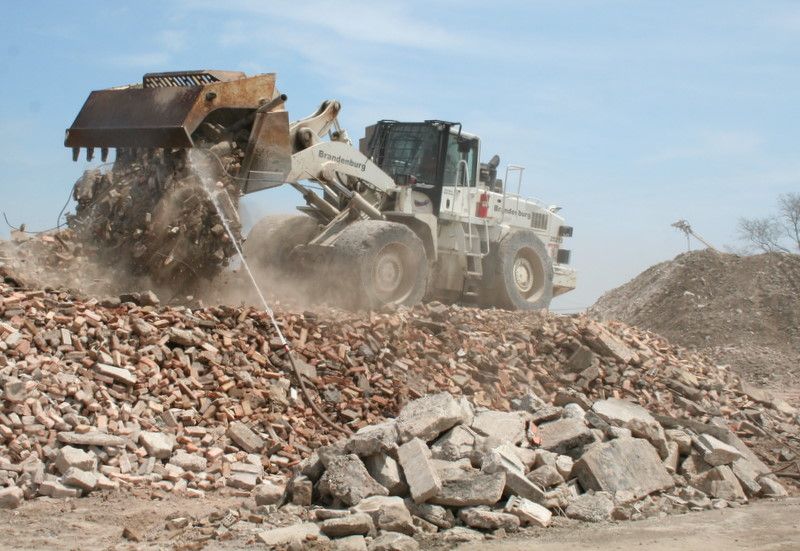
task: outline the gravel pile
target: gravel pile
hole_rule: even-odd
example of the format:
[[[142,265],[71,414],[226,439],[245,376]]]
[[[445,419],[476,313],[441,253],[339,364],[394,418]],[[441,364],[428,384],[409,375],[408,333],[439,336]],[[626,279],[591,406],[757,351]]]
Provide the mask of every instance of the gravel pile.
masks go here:
[[[705,250],[680,255],[673,260],[655,265],[626,284],[603,295],[591,309],[591,315],[602,320],[617,320],[664,335],[672,342],[704,352],[721,364],[729,364],[748,381],[780,389],[800,385],[800,255],[774,253],[742,257]]]

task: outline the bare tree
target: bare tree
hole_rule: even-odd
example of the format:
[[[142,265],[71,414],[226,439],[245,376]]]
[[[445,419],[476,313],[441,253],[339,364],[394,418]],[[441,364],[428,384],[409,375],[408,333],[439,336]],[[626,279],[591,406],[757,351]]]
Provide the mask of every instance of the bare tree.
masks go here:
[[[739,238],[755,248],[764,252],[783,252],[787,253],[800,252],[800,193],[788,193],[778,196],[778,211],[776,215],[762,218],[740,218],[738,225]]]
[[[738,225],[739,238],[754,247],[764,252],[790,252],[787,248],[780,244],[783,236],[783,231],[781,225],[776,219],[768,217],[763,218],[740,218]]]
[[[779,196],[779,215],[788,240],[792,243],[793,247],[800,253],[800,193],[787,193]]]

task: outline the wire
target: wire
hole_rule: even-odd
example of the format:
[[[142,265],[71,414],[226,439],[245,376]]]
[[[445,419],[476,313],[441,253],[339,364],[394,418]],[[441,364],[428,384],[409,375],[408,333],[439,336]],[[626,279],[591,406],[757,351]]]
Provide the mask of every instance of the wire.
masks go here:
[[[56,226],[47,229],[35,231],[22,230],[21,227],[16,227],[11,224],[8,219],[5,212],[2,213],[5,222],[12,230],[31,235],[36,235],[50,232],[56,230],[60,230],[61,226],[61,219],[72,197],[75,188],[75,184],[73,184],[69,191],[67,198],[58,215]],[[109,162],[98,165],[98,169],[115,164],[112,162]],[[91,202],[89,206],[93,205],[96,200]]]
[[[245,259],[240,246],[224,215],[223,211],[219,206],[215,196],[212,192],[208,191],[209,196],[217,210],[232,242],[241,259],[246,272],[269,318],[271,324],[278,336],[279,340],[287,355],[290,364],[306,401],[318,417],[327,425],[335,430],[347,435],[352,433],[351,429],[339,425],[330,419],[316,404],[306,386],[295,362],[288,342],[279,326],[272,309],[268,303]],[[223,191],[227,196],[227,190]]]

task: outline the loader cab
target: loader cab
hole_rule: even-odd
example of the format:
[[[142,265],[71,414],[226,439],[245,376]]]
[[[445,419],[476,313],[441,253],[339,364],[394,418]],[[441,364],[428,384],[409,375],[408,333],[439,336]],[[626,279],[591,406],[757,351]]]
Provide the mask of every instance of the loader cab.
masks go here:
[[[476,186],[478,181],[479,138],[461,131],[461,123],[432,120],[410,123],[385,120],[366,128],[366,135],[360,144],[360,150],[371,159],[399,185],[410,186],[429,197],[433,206],[433,213],[439,215],[443,186]]]

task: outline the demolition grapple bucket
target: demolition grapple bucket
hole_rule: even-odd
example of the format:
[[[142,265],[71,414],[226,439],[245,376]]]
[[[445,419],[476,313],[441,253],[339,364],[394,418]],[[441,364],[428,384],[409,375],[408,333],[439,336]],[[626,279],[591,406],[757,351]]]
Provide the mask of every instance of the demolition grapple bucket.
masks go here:
[[[100,149],[102,160],[106,160],[109,149],[163,148],[171,150],[195,147],[198,140],[198,130],[206,121],[217,130],[217,139],[224,140],[239,133],[250,131],[239,176],[244,194],[282,184],[291,167],[292,148],[290,143],[288,114],[283,108],[284,97],[276,91],[274,73],[248,77],[242,72],[204,70],[145,74],[142,83],[91,92],[72,125],[66,132],[65,145],[73,149],[73,159],[77,160],[81,148],[86,148],[88,161],[92,159],[95,149]]]

